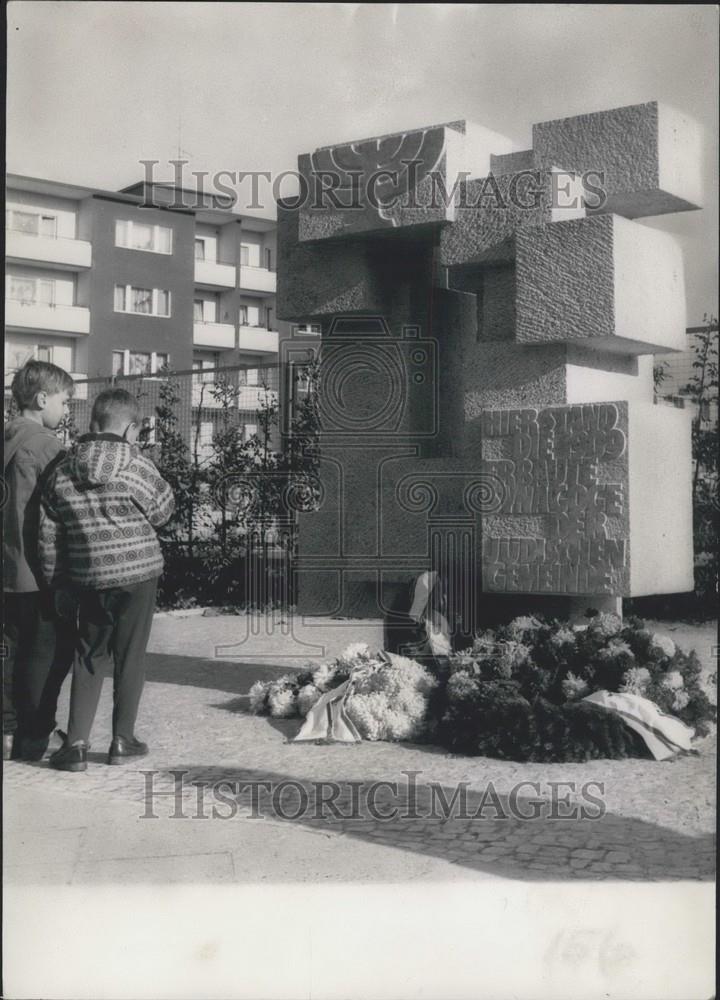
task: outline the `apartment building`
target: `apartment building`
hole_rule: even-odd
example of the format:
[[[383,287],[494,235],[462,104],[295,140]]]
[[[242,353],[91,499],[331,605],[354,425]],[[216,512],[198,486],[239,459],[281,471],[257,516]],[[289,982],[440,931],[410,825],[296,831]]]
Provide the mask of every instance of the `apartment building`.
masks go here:
[[[273,220],[243,215],[218,206],[216,199],[181,192],[163,185],[140,183],[116,193],[12,174],[7,177],[6,218],[5,384],[25,361],[32,357],[60,364],[77,379],[114,374],[152,374],[167,362],[177,371],[194,368],[202,380],[202,371],[222,365],[249,365],[248,385],[260,383],[262,366],[277,360],[279,340],[290,329],[275,320],[275,287],[276,226]]]

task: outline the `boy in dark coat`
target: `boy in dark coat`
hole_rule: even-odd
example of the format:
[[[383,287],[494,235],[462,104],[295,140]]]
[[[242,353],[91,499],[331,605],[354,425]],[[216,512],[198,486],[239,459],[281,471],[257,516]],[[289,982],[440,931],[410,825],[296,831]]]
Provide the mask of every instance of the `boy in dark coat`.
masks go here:
[[[7,641],[8,655],[3,664],[3,758],[42,759],[55,725],[55,713],[60,689],[72,663],[74,647],[74,630],[71,622],[59,620],[54,611],[53,593],[44,586],[38,563],[38,532],[42,478],[63,455],[63,446],[54,432],[66,414],[68,401],[74,392],[74,381],[62,368],[45,362],[29,361],[12,379],[12,395],[21,414],[6,424],[4,435],[5,504],[3,511],[3,561],[4,631]]]

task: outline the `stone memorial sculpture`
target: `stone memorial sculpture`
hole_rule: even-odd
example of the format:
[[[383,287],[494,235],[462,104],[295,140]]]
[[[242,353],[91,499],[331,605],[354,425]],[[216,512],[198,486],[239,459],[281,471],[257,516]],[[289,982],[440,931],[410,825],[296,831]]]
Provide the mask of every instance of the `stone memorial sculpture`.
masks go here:
[[[320,501],[316,510],[299,514],[298,592],[300,612],[341,616],[385,617],[405,601],[409,585],[422,571],[440,571],[447,580],[456,630],[472,631],[482,602],[490,599],[571,616],[588,607],[619,611],[622,597],[686,591],[693,587],[690,413],[653,403],[653,353],[684,349],[686,328],[682,252],[673,237],[638,220],[699,207],[700,132],[687,116],[652,102],[534,125],[532,150],[515,151],[510,140],[470,122],[459,121],[316,150],[299,158],[300,195],[279,204],[278,313],[280,319],[321,325]],[[304,357],[309,343],[295,337],[285,344],[287,361]]]

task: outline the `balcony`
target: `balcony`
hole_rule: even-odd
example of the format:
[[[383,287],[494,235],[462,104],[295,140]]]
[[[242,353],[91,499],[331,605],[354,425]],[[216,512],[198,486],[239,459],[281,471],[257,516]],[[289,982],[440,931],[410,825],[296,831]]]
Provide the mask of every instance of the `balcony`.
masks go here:
[[[220,349],[233,349],[235,345],[235,328],[233,324],[209,322],[195,322],[193,329],[193,344],[197,347],[206,347]]]
[[[266,354],[278,354],[278,333],[264,328],[241,325],[239,329],[239,336],[238,349],[243,352]]]
[[[204,285],[216,288],[227,288],[232,289],[236,288],[236,266],[212,261],[195,260],[194,280],[197,285]]]
[[[5,299],[5,323],[8,328],[39,331],[50,331],[58,333],[87,335],[90,331],[90,311],[87,307],[41,303],[23,300]]]
[[[67,270],[82,270],[91,267],[92,250],[91,243],[71,238],[40,236],[6,228],[6,257],[14,262],[55,266]]]
[[[240,269],[240,288],[244,291],[265,294],[276,294],[276,273],[265,268],[246,265],[242,265]]]

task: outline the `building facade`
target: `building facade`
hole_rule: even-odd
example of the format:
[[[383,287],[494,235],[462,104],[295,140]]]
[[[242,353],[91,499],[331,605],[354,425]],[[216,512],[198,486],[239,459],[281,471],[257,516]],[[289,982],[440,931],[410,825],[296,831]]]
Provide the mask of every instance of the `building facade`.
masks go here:
[[[275,319],[276,224],[273,220],[238,214],[207,197],[199,203],[166,186],[141,183],[116,193],[12,174],[7,177],[6,223],[5,382],[31,357],[63,366],[77,380],[115,375],[152,375],[167,362],[175,371],[196,370],[200,379],[204,370],[227,365],[248,365],[247,384],[261,384],[263,366],[277,361],[280,340],[290,329]]]

